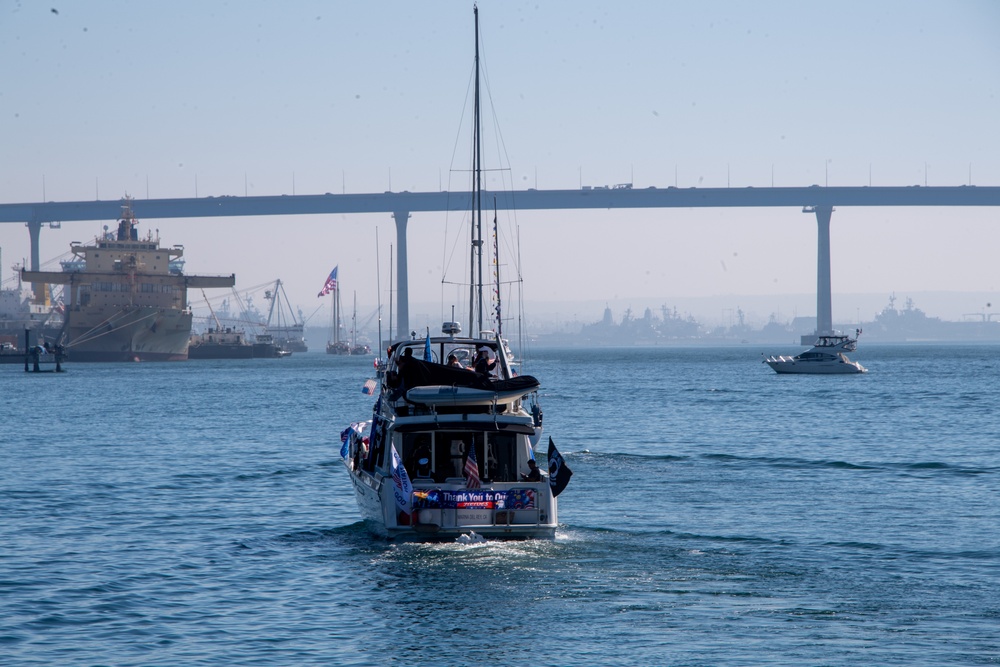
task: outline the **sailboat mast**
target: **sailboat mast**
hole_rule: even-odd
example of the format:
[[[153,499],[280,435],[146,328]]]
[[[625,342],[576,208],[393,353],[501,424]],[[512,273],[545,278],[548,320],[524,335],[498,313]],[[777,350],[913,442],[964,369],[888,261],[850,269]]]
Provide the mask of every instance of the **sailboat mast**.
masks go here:
[[[474,174],[473,191],[473,201],[474,205],[470,270],[470,335],[477,335],[483,328],[482,316],[483,308],[482,289],[483,285],[482,264],[482,246],[481,165],[480,74],[478,6],[474,6],[475,30],[475,74],[474,97],[474,134],[473,167]],[[478,328],[473,328],[473,323],[478,323]]]
[[[340,343],[340,309],[341,303],[339,285],[334,288],[334,295],[333,293],[334,301],[334,343]]]

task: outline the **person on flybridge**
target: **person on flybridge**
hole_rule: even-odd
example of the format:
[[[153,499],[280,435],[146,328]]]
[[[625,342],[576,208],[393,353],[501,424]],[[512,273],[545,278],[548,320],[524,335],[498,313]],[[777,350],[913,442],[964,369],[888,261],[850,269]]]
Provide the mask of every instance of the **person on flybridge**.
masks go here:
[[[489,349],[485,346],[481,346],[478,350],[474,365],[474,371],[483,376],[488,376],[490,371],[491,371],[497,366],[497,359],[491,359]]]

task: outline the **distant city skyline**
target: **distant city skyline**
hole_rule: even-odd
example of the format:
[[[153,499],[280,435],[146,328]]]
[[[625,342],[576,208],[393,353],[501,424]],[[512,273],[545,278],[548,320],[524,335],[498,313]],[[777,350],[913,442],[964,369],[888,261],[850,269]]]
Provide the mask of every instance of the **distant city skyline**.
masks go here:
[[[895,2],[805,6],[798,3],[678,5],[668,3],[494,2],[479,2],[487,80],[488,142],[502,151],[504,171],[489,171],[487,187],[577,188],[588,185],[739,187],[781,185],[1000,185],[1000,75],[1000,7],[990,2]],[[464,190],[468,181],[466,93],[472,66],[472,2],[386,3],[371,7],[308,2],[279,7],[259,1],[219,7],[183,2],[167,7],[102,1],[57,9],[24,4],[0,8],[0,54],[9,67],[0,91],[0,202],[256,194]],[[527,302],[603,301],[808,293],[815,289],[815,218],[792,209],[521,213],[506,223],[517,232]],[[389,245],[396,242],[389,216],[347,216],[337,219],[140,221],[142,230],[157,229],[165,244],[183,244],[191,273],[236,273],[238,289],[282,277],[292,300],[308,314],[321,305],[315,296],[333,265],[340,265],[342,286],[365,304],[388,303]],[[987,209],[842,209],[832,221],[834,319],[843,308],[837,295],[1000,291],[995,267],[999,212]],[[442,274],[461,275],[458,233],[468,216],[419,214],[409,224],[411,303],[457,301],[442,284]],[[42,230],[42,260],[65,254],[71,241],[92,238],[106,222]],[[25,228],[1,224],[2,278],[29,252]],[[381,276],[374,271],[377,227]]]

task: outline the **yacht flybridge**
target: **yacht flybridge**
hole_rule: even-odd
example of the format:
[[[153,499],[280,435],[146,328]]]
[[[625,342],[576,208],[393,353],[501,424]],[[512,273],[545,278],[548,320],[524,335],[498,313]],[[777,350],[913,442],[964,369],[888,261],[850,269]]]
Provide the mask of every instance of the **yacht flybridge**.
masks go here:
[[[849,360],[844,353],[856,350],[857,338],[862,331],[858,330],[854,339],[846,335],[820,335],[811,348],[795,356],[771,356],[763,361],[779,374],[855,374],[864,373],[868,370],[857,362]]]
[[[570,475],[550,439],[549,477],[536,471],[531,440],[536,428],[532,416],[524,407],[525,398],[540,387],[533,376],[513,376],[505,343],[495,337],[468,338],[458,336],[460,325],[453,321],[444,325],[444,336],[403,341],[391,346],[389,360],[380,371],[381,386],[371,422],[351,425],[342,435],[344,456],[362,515],[371,532],[390,539],[453,539],[472,532],[486,538],[553,538],[557,528],[557,496]],[[455,358],[477,359],[476,368],[465,367]]]

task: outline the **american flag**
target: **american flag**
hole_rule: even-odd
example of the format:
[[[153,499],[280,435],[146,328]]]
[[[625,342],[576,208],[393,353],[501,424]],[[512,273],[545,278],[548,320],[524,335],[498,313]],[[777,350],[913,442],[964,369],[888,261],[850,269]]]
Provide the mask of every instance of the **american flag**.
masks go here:
[[[337,288],[337,274],[339,265],[334,267],[327,279],[322,289],[318,294],[318,297],[322,297],[330,293]]]
[[[465,466],[464,471],[467,481],[466,488],[480,488],[479,470],[475,454],[475,446],[472,444]]]
[[[375,379],[368,379],[364,384],[362,391],[362,393],[369,395],[373,395],[377,384]]]

